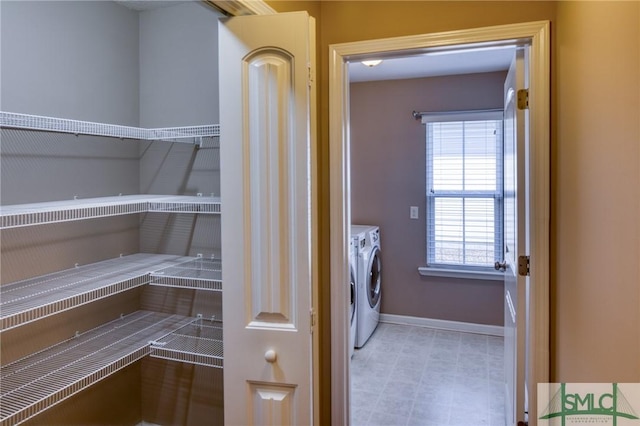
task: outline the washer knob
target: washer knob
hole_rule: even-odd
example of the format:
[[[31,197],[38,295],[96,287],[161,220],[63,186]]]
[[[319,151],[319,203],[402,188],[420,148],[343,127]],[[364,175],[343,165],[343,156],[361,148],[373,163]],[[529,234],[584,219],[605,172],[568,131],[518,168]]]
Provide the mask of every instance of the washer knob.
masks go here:
[[[273,349],[269,349],[271,350],[266,351],[265,356],[265,360],[270,363],[274,363],[277,359],[277,355],[275,351]]]

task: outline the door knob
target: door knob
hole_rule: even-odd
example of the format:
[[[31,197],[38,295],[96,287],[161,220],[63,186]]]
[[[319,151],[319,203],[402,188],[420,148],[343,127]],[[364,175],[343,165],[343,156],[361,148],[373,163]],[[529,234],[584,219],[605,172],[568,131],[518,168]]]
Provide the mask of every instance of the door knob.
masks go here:
[[[274,363],[277,359],[277,355],[275,351],[273,349],[269,349],[271,350],[266,351],[265,356],[265,360],[270,363]]]
[[[503,260],[503,262],[496,261],[494,265],[495,270],[504,272],[506,269],[507,265],[506,260]]]

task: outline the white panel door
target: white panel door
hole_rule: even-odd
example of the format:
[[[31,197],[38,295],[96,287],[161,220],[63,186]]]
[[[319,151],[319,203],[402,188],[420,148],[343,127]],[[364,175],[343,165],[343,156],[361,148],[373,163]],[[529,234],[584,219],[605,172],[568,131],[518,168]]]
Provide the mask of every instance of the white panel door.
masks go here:
[[[518,109],[518,91],[525,88],[525,49],[518,49],[507,76],[504,88],[504,243],[505,268],[504,291],[505,302],[504,306],[505,386],[505,404],[507,425],[511,426],[525,420],[525,378],[526,296],[527,277],[518,274],[518,257],[527,254],[525,201],[527,192],[526,183],[526,139],[525,109]]]
[[[222,20],[219,26],[221,157],[223,304],[224,338],[224,416],[226,425],[307,425],[313,422],[312,343],[311,195],[312,103],[314,86],[311,79],[315,54],[314,21],[304,12],[282,14],[232,17]]]

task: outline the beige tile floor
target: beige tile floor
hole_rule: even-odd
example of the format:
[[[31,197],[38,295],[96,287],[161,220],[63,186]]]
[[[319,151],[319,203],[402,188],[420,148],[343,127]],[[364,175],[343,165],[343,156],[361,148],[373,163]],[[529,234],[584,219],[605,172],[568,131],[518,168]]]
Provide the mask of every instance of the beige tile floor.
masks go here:
[[[351,365],[352,407],[352,425],[357,426],[471,426],[479,425],[504,426],[503,356],[503,341],[501,337],[437,330],[427,328],[381,323],[363,348],[355,351]]]

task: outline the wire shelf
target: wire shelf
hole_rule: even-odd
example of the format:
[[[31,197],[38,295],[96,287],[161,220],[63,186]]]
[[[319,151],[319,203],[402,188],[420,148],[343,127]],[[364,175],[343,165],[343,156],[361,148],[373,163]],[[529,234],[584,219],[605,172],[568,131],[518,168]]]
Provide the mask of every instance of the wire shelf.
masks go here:
[[[210,125],[191,126],[181,127],[160,128],[144,129],[148,131],[148,136],[144,139],[151,140],[174,140],[178,141],[184,138],[190,138],[213,137],[220,136],[220,126],[217,124],[212,124]]]
[[[166,268],[159,269],[151,273],[151,280],[149,284],[160,286],[177,287],[215,291],[222,291],[222,283],[221,260],[217,259],[196,258],[188,260],[177,265],[170,266]]]
[[[147,254],[134,254],[78,267],[5,285],[0,288],[0,332],[8,330],[70,309],[147,284],[151,281],[150,274],[152,270],[169,268],[193,260],[193,258],[179,256]]]
[[[86,135],[111,137],[123,139],[150,140],[164,140],[178,142],[194,143],[202,137],[220,136],[220,128],[219,124],[165,128],[143,128],[58,118],[0,111],[0,127],[30,130],[44,131]]]
[[[17,425],[27,420],[145,356],[150,353],[149,342],[161,339],[165,336],[193,322],[193,318],[145,311],[139,311],[111,322],[44,350],[2,367],[0,371],[0,426]]]
[[[182,213],[213,214],[217,214],[221,213],[220,197],[186,196],[176,196],[174,197],[167,197],[162,200],[156,201],[149,201],[149,212],[155,212]]]
[[[198,319],[161,339],[151,342],[151,351],[150,356],[153,357],[217,368],[223,368],[223,331],[221,321]]]
[[[123,195],[119,196],[81,199],[16,205],[0,206],[0,229],[4,229],[81,220],[150,212],[188,213],[201,214],[219,214],[221,210],[220,197],[189,196],[145,195]]]

